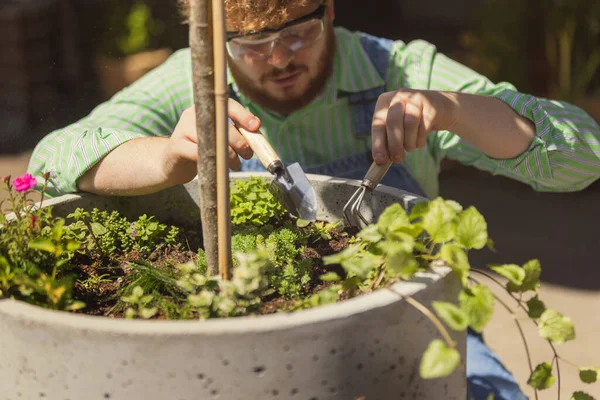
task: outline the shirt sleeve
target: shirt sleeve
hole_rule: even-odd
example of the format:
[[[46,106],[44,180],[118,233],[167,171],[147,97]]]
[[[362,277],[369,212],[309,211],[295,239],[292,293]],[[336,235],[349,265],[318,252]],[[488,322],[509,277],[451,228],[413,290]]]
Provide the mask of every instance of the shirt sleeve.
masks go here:
[[[184,109],[192,103],[190,53],[188,48],[176,52],[163,63],[95,109],[87,116],[77,122],[48,134],[34,148],[29,166],[28,172],[37,177],[38,185],[44,184],[42,175],[49,172],[50,176],[46,193],[50,197],[78,191],[76,181],[112,150],[127,141],[138,138],[168,136],[172,133]]]
[[[420,40],[409,43],[400,55],[403,68],[401,87],[471,93],[498,98],[520,115],[529,119],[535,124],[536,136],[528,149],[518,156],[510,159],[497,159],[489,157],[449,131],[433,132],[428,139],[428,148],[438,162],[446,157],[491,173],[506,176],[528,184],[537,191],[567,192],[580,190],[588,186],[600,177],[600,127],[596,121],[581,109],[564,101],[557,101],[521,93],[509,82],[494,83],[484,76],[436,51],[435,46]]]

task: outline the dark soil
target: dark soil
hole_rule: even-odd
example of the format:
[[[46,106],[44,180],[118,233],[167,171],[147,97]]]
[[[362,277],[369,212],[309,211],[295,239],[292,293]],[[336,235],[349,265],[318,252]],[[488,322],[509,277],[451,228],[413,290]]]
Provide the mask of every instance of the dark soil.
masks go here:
[[[186,245],[179,244],[175,246],[164,246],[157,248],[151,255],[145,255],[135,251],[125,254],[111,254],[104,257],[91,258],[87,256],[80,255],[72,262],[76,278],[73,289],[73,298],[85,302],[87,307],[77,312],[84,314],[119,318],[124,316],[123,303],[117,301],[124,293],[120,292],[131,279],[136,270],[135,265],[139,263],[149,266],[168,275],[172,274],[175,265],[182,264],[196,259],[197,254],[190,249],[198,249],[201,242],[198,233],[187,229],[181,229],[180,242]],[[323,257],[340,251],[348,247],[350,238],[356,234],[358,230],[351,227],[343,232],[330,230],[331,240],[321,239],[307,245],[300,259],[312,259],[312,278],[305,288],[305,294],[308,296],[334,283],[324,282],[318,278],[323,274],[330,271],[336,272],[339,276],[344,277],[345,273],[341,266],[333,265],[327,266],[323,265]],[[257,313],[264,314],[274,313],[284,309],[296,300],[286,300],[276,293],[264,298]],[[159,313],[154,317],[161,319],[166,317]],[[171,292],[179,290],[175,287],[171,287]],[[168,290],[170,286],[166,285],[164,289]]]

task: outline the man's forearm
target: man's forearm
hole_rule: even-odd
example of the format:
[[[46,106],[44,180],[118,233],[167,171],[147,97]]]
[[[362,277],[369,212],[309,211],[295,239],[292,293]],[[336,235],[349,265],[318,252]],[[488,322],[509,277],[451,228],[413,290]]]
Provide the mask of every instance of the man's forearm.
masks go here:
[[[473,146],[492,158],[503,159],[508,159],[516,157],[525,151],[530,145],[536,134],[535,124],[528,119],[518,114],[509,106],[497,98],[463,93],[443,93],[454,102],[457,107],[456,117],[453,125],[447,129],[460,137]]]
[[[78,188],[83,191],[103,195],[114,195],[129,196],[142,195],[156,192],[171,186],[167,181],[161,169],[160,157],[169,138],[159,138],[153,137],[130,140],[117,147],[109,153],[77,181]]]

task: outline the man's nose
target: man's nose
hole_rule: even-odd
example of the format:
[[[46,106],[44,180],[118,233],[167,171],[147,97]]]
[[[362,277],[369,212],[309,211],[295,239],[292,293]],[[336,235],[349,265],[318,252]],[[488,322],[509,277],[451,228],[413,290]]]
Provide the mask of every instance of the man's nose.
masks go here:
[[[276,42],[273,49],[270,57],[268,61],[271,65],[279,69],[284,69],[289,64],[293,57],[293,53],[290,49],[283,45],[278,42]]]

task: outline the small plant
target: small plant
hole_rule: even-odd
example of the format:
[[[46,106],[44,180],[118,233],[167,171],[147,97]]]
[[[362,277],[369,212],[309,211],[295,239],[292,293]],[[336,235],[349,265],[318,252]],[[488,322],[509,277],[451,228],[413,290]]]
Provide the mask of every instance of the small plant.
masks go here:
[[[139,285],[133,288],[131,295],[122,297],[121,300],[131,306],[126,309],[125,316],[128,319],[132,319],[138,316],[144,319],[149,319],[157,313],[158,309],[157,307],[146,307],[154,300],[154,296],[149,294],[144,294],[144,290]]]
[[[160,242],[166,245],[176,244],[179,229],[174,226],[169,227],[154,220],[154,217],[149,217],[145,214],[141,216],[134,222],[130,222],[115,211],[110,213],[94,209],[91,213],[79,208],[67,216],[74,219],[75,223],[69,226],[69,236],[80,243],[82,251],[92,252],[96,251],[102,255],[113,253],[118,249],[126,252],[135,250],[147,256],[155,250],[154,246]]]
[[[11,207],[9,211],[14,211],[14,220],[8,221],[6,215],[0,213],[0,297],[13,298],[51,309],[72,311],[82,308],[84,304],[71,298],[73,279],[67,275],[68,263],[79,246],[77,242],[68,239],[65,234],[65,219],[53,217],[49,208],[34,207],[33,202],[28,196],[37,183],[35,178],[28,173],[11,181],[9,177],[3,178],[2,182],[8,193]],[[42,193],[44,193],[50,175],[46,173]],[[42,194],[41,205],[44,199]]]
[[[468,259],[468,251],[486,246],[493,248],[493,242],[488,238],[487,225],[482,215],[473,206],[464,210],[457,202],[437,198],[433,201],[417,203],[409,215],[398,203],[388,207],[379,218],[378,222],[367,227],[358,233],[359,241],[339,253],[325,258],[326,264],[341,264],[348,276],[344,280],[331,273],[325,279],[341,282],[342,290],[350,290],[351,294],[371,291],[381,287],[387,287],[399,280],[408,280],[416,273],[437,265],[449,265],[464,287],[455,303],[434,301],[432,305],[435,314],[411,297],[405,299],[430,319],[438,329],[444,340],[433,340],[425,352],[421,361],[420,374],[425,379],[444,377],[452,373],[461,361],[456,345],[442,322],[450,329],[463,332],[468,327],[481,333],[493,315],[496,300],[512,314],[521,330],[516,311],[494,295],[492,291],[473,277],[473,273],[487,276],[500,284],[494,277],[486,273],[471,269]],[[528,384],[537,391],[550,388],[554,384],[553,365],[561,361],[573,365],[559,356],[555,346],[575,339],[575,329],[571,320],[556,310],[547,309],[539,296],[540,261],[533,259],[521,266],[512,264],[491,266],[491,270],[507,279],[506,289],[526,316],[537,325],[540,337],[547,340],[555,355],[550,363],[545,362],[533,368],[528,348],[526,350],[531,372]],[[578,367],[583,383],[596,383],[598,370],[590,367]],[[319,304],[321,298],[331,299],[332,293],[327,289],[321,296],[317,294],[310,299],[311,304]],[[574,399],[586,399],[584,391],[573,394]]]
[[[266,186],[265,180],[257,177],[252,177],[247,180],[238,180],[233,183],[230,194],[231,206],[232,224],[237,225],[251,224],[258,225],[263,225],[274,219],[277,220],[281,219],[285,213],[283,206],[279,203]]]

